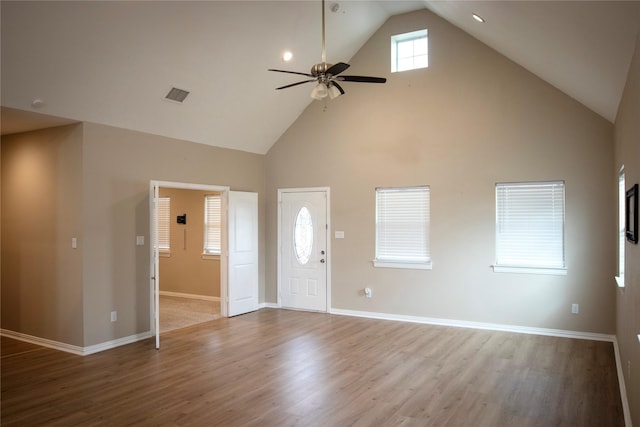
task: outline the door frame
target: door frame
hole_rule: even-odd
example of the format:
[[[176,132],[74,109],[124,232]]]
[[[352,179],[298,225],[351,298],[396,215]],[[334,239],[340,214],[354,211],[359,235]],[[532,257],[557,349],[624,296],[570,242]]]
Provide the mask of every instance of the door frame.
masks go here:
[[[225,186],[154,180],[150,180],[149,187],[149,191],[150,245],[150,313],[151,335],[156,337],[156,348],[159,348],[159,340],[160,336],[159,325],[159,314],[156,309],[159,305],[159,258],[154,250],[154,243],[157,232],[157,225],[155,221],[155,203],[156,188],[167,188],[187,190],[195,190],[217,192],[221,193],[221,231],[220,278],[220,303],[222,317],[228,317],[228,216],[227,218],[228,195],[231,187]],[[156,273],[156,263],[158,263],[158,270]]]
[[[326,196],[326,251],[326,313],[332,313],[331,298],[331,268],[332,250],[331,246],[330,187],[308,187],[306,188],[288,188],[278,189],[277,226],[277,303],[278,307],[282,307],[282,298],[281,293],[282,285],[282,229],[281,225],[282,217],[282,195],[285,193],[298,193],[325,192]]]

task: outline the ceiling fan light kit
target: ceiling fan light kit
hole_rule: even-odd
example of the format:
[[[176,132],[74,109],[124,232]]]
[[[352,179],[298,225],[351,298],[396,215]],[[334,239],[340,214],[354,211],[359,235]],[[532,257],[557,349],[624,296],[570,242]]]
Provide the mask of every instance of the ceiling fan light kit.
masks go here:
[[[347,69],[351,65],[341,62],[334,64],[330,64],[326,62],[325,42],[325,1],[322,0],[322,62],[314,65],[311,68],[310,73],[306,73],[275,69],[269,69],[269,71],[300,75],[310,77],[309,79],[290,84],[276,88],[276,90],[279,90],[311,82],[317,82],[310,95],[312,99],[321,100],[328,96],[331,100],[346,93],[338,82],[384,83],[385,83],[387,78],[363,76],[337,76]]]
[[[318,83],[314,88],[311,93],[311,98],[318,100],[320,100],[328,96],[328,90],[324,83]]]

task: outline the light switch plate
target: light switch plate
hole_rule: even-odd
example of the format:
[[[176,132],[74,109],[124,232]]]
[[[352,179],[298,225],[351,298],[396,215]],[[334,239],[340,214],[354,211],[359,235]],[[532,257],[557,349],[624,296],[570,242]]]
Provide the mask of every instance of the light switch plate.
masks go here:
[[[144,245],[144,236],[136,236],[136,245],[140,246]]]
[[[343,239],[345,238],[345,234],[344,231],[335,231],[335,238],[338,239]]]
[[[71,245],[72,248],[75,249],[77,248],[77,238],[74,237],[70,240],[72,240]]]

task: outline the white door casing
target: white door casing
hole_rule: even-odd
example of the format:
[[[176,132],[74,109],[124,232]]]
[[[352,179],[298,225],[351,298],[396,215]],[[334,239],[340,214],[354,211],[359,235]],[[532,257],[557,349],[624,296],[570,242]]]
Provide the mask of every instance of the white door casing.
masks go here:
[[[281,306],[285,308],[326,312],[330,306],[330,295],[328,283],[330,267],[328,230],[329,230],[328,211],[329,201],[327,188],[317,189],[304,189],[279,190],[279,219],[278,224],[279,258],[278,291]]]
[[[159,232],[158,217],[159,186],[152,184],[150,190],[151,230],[150,236],[151,256],[151,272],[152,322],[153,324],[152,329],[155,333],[155,346],[158,350],[160,346],[159,321],[159,251],[156,244]]]
[[[151,180],[149,194],[150,234],[149,244],[150,248],[150,323],[151,334],[155,336],[155,345],[158,350],[160,346],[160,339],[159,318],[160,314],[159,301],[159,285],[160,281],[159,260],[159,254],[155,246],[156,238],[158,231],[157,215],[159,192],[159,188],[173,188],[189,190],[198,190],[218,192],[222,194],[222,250],[220,268],[221,301],[227,301],[229,283],[228,278],[228,262],[222,262],[228,259],[227,243],[229,231],[226,208],[229,187],[203,184],[197,184]],[[221,316],[228,317],[228,304],[221,303]]]
[[[228,267],[229,280],[228,285],[228,316],[234,316],[257,310],[259,306],[258,231],[258,193],[230,191],[228,195]]]

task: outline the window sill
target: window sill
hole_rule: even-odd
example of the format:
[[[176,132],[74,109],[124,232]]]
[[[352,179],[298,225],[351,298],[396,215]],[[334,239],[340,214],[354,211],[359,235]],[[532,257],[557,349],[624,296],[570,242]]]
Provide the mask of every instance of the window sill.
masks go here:
[[[620,288],[624,288],[625,286],[624,281],[624,277],[616,276],[615,275],[615,280],[618,287]]]
[[[202,255],[202,259],[209,260],[219,260],[220,258],[220,254],[215,254],[203,253]]]
[[[567,275],[567,268],[546,268],[526,267],[504,266],[499,266],[493,265],[492,268],[495,273],[512,273],[531,274],[554,275]]]
[[[159,257],[171,257],[171,252],[163,251],[161,251],[158,253]]]
[[[431,262],[423,263],[417,263],[397,261],[385,261],[373,260],[373,267],[386,268],[406,269],[425,270],[431,270],[432,266]]]

